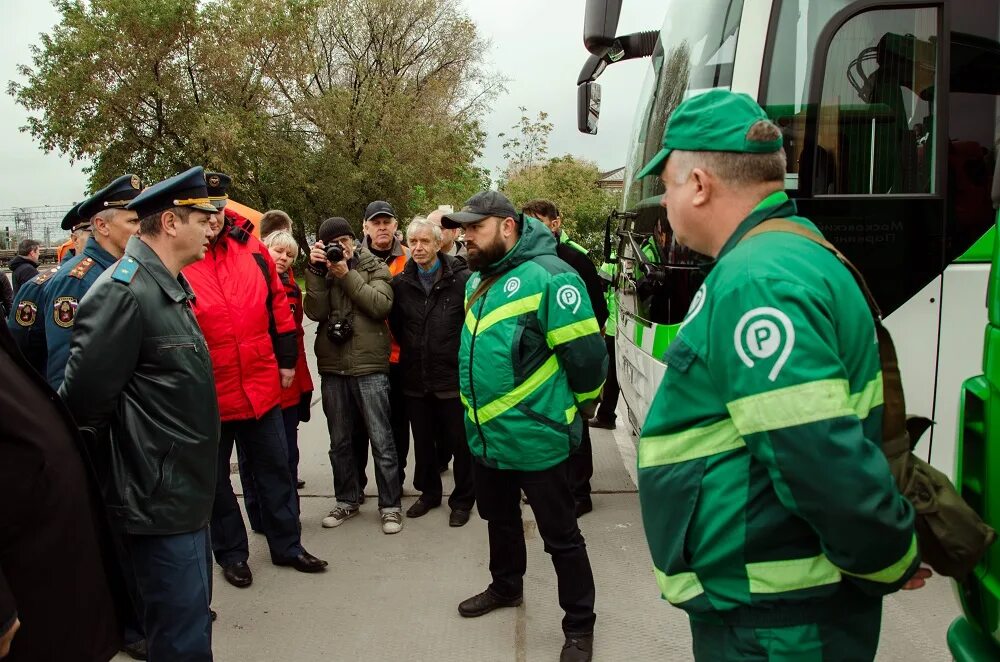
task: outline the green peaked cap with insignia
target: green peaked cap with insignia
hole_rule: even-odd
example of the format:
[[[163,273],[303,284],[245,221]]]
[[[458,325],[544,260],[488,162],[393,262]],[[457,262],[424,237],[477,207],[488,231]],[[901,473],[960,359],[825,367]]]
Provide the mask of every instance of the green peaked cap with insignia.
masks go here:
[[[637,175],[636,179],[661,174],[672,151],[677,150],[699,152],[727,152],[765,154],[777,152],[784,145],[781,136],[772,141],[755,141],[747,139],[751,128],[760,121],[770,121],[766,113],[749,95],[722,89],[715,89],[687,99],[680,104],[669,118],[663,137],[662,148]]]

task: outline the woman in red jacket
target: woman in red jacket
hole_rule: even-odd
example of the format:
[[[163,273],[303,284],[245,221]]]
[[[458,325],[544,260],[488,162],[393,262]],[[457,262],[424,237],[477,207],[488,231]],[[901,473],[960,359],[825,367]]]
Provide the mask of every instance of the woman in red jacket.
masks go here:
[[[304,487],[304,481],[299,480],[298,475],[299,454],[297,436],[298,423],[310,421],[310,408],[313,385],[306,359],[303,323],[302,292],[294,278],[291,267],[298,254],[299,248],[293,236],[288,231],[277,231],[265,237],[264,241],[274,262],[285,291],[295,322],[299,352],[294,379],[289,387],[282,389],[282,398],[281,405],[285,425],[290,471],[299,488]]]

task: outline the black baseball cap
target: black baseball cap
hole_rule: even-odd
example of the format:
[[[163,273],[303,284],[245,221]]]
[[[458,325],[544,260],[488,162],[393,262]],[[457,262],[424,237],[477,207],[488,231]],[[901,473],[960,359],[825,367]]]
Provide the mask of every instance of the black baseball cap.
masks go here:
[[[387,201],[372,201],[366,208],[364,218],[365,222],[369,221],[373,218],[381,215],[388,216],[395,219],[396,215],[392,206]]]
[[[488,217],[510,218],[519,219],[518,213],[508,198],[498,191],[488,190],[476,194],[466,201],[464,207],[459,211],[450,213],[442,217],[442,227],[448,229],[456,229],[468,224],[477,222]]]

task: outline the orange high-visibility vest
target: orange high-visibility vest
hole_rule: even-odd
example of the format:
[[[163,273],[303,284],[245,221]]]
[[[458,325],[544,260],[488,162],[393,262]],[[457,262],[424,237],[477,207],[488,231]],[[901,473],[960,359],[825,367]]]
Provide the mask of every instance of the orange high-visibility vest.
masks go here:
[[[387,263],[391,276],[395,276],[402,272],[409,257],[409,250],[406,246],[402,246],[404,254],[396,257]],[[391,344],[390,359],[390,364],[398,364],[400,360],[400,346],[389,331]]]

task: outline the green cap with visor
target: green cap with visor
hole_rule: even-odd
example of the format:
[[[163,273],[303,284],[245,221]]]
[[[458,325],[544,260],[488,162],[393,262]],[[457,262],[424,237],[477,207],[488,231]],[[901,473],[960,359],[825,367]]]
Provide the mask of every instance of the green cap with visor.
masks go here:
[[[663,147],[646,165],[635,178],[640,179],[649,175],[660,175],[672,150],[700,152],[709,151],[766,154],[781,150],[783,142],[780,136],[772,141],[750,141],[747,136],[751,128],[760,121],[770,121],[766,113],[749,95],[722,89],[714,89],[687,99],[678,106],[669,119],[663,136]]]

